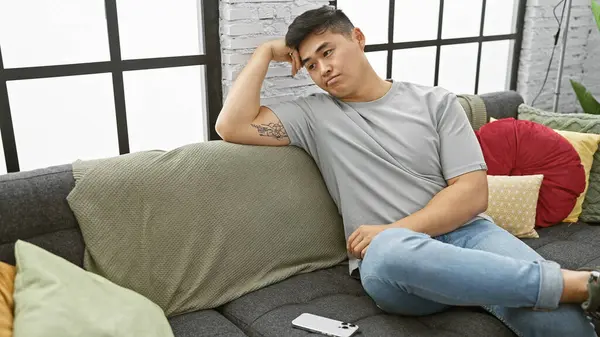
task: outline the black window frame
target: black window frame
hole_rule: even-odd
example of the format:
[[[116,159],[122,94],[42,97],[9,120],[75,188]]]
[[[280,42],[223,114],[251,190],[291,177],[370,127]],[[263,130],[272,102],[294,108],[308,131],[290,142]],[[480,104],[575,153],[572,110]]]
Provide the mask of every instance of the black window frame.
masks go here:
[[[478,94],[479,86],[482,48],[483,42],[507,40],[514,40],[509,90],[517,91],[517,81],[520,55],[522,44],[525,12],[526,8],[526,0],[518,0],[517,18],[516,25],[516,32],[508,34],[484,36],[484,29],[486,8],[487,0],[482,0],[482,8],[479,35],[470,37],[442,39],[444,4],[444,0],[439,0],[440,2],[438,17],[438,25],[437,38],[433,40],[421,40],[405,42],[394,42],[394,22],[395,0],[389,0],[388,35],[388,42],[384,43],[367,45],[364,52],[387,51],[386,78],[392,79],[393,54],[394,50],[408,49],[424,47],[436,47],[436,52],[434,81],[433,85],[437,86],[439,82],[440,58],[442,46],[470,43],[478,43],[478,51],[476,65],[476,73],[474,94]],[[337,0],[328,2],[337,9]]]
[[[222,106],[221,55],[219,33],[219,0],[200,0],[203,30],[204,54],[168,57],[162,57],[122,60],[121,53],[116,0],[105,0],[105,11],[110,53],[110,61],[13,68],[4,68],[2,56],[2,48],[0,44],[0,133],[1,133],[7,172],[11,173],[20,171],[17,149],[13,126],[7,87],[7,81],[108,73],[112,73],[117,134],[120,154],[125,154],[130,152],[123,78],[124,71],[156,69],[186,66],[205,65],[205,79],[207,114],[204,123],[205,132],[208,136],[208,140],[220,139],[215,130],[215,123]]]

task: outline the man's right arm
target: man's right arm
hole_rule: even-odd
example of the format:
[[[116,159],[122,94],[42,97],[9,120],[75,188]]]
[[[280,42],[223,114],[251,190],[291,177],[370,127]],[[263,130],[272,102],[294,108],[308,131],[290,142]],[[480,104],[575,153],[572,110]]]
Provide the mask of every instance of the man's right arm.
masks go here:
[[[228,95],[216,122],[216,131],[226,142],[254,145],[262,145],[281,146],[290,144],[290,140],[282,123],[276,115],[268,108],[260,105],[260,90],[271,61],[287,61],[292,63],[292,76],[299,70],[300,62],[297,52],[293,51],[293,57],[289,55],[290,49],[286,47],[282,39],[265,43],[256,49],[251,58],[234,83]]]

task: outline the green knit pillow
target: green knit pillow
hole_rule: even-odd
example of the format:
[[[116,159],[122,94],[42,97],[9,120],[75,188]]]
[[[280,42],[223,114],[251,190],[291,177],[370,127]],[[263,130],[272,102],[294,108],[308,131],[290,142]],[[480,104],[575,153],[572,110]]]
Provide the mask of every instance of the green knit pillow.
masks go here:
[[[521,104],[518,109],[518,119],[533,121],[547,126],[553,129],[571,131],[575,132],[600,134],[600,116],[582,113],[575,113],[569,114],[549,112],[532,107],[525,104]],[[594,154],[594,158],[590,173],[588,190],[585,197],[582,207],[583,209],[579,219],[585,222],[600,222],[600,150]]]

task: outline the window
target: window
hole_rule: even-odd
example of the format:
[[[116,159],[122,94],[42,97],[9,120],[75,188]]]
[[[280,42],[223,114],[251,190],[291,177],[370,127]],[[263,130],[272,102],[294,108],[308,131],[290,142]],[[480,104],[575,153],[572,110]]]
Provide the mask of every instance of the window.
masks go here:
[[[0,173],[13,172],[69,163],[77,159],[103,158],[131,152],[158,149],[168,150],[189,143],[218,139],[214,125],[222,103],[218,0],[182,0],[173,2],[164,0],[135,1],[131,0],[65,0],[57,1],[30,0],[26,1],[2,1],[0,8]]]
[[[338,0],[329,2],[346,13],[355,26],[361,28],[365,35],[367,43],[366,49],[367,57],[378,74],[382,77],[432,86],[438,85],[458,94],[478,94],[495,91],[516,90],[517,71],[522,36],[526,0],[378,0],[370,1]]]

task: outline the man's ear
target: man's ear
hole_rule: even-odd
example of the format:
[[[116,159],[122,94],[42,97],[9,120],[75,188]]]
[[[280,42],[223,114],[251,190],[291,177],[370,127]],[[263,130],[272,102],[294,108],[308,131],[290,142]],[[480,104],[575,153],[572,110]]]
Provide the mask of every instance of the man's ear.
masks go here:
[[[362,50],[364,51],[366,45],[366,41],[364,33],[358,27],[354,27],[352,33],[353,35],[353,39],[357,41]]]

